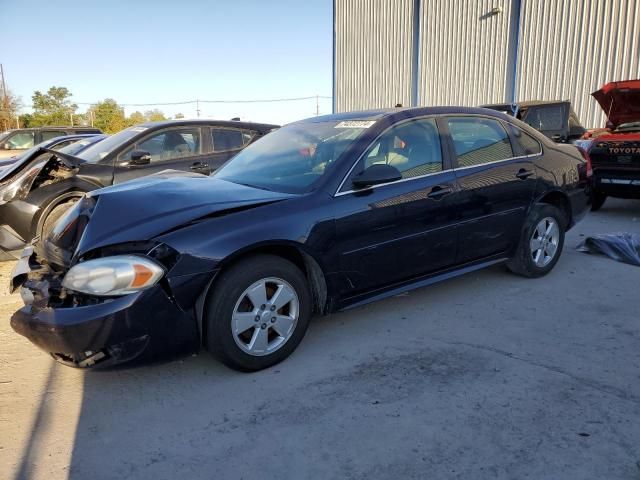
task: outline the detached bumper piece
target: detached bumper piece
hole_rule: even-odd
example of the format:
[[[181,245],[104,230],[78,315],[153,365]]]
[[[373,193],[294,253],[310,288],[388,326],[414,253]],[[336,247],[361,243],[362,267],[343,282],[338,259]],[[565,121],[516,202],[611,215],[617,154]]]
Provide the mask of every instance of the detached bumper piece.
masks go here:
[[[25,306],[12,315],[11,322],[12,328],[63,364],[80,368],[105,367],[134,360],[149,359],[170,355],[179,355],[197,351],[199,344],[199,335],[194,312],[181,310],[161,283],[145,291],[117,297],[93,297],[66,291],[61,285],[63,273],[54,271],[43,262],[38,260],[32,250],[28,247],[16,266],[11,281],[12,289],[20,288]]]

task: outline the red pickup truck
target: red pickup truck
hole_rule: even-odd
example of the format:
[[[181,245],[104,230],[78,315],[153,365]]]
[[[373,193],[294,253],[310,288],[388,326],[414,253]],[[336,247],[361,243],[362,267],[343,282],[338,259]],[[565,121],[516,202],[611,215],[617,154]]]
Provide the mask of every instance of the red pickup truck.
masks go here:
[[[640,79],[608,83],[592,94],[607,115],[607,128],[587,132],[575,145],[586,151],[591,161],[593,172],[592,180],[593,188],[592,211],[600,209],[608,196],[623,198],[640,198]]]

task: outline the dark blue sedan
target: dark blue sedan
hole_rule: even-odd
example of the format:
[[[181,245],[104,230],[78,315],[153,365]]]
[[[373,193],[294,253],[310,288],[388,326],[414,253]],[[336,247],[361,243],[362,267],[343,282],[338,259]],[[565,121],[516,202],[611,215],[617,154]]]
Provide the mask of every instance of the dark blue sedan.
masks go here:
[[[574,146],[556,144],[521,121],[489,109],[440,107],[357,112],[318,117],[287,125],[255,142],[225,164],[213,177],[177,172],[148,177],[89,193],[56,225],[48,239],[25,251],[13,275],[12,288],[21,290],[26,306],[12,316],[12,327],[62,363],[78,367],[105,366],[140,358],[196,351],[202,346],[230,367],[245,371],[264,369],[288,357],[302,340],[312,315],[347,309],[499,263],[527,278],[546,275],[560,258],[565,234],[588,210],[589,163]]]

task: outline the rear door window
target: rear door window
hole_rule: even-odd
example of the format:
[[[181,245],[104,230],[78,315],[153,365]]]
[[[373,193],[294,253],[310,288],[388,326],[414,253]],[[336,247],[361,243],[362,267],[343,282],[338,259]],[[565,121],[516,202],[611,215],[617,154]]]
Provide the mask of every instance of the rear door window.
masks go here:
[[[252,132],[234,129],[218,128],[212,128],[211,131],[214,152],[219,152],[240,149],[247,145],[253,137]]]
[[[67,134],[63,131],[52,131],[45,130],[41,131],[42,141],[50,140],[50,139],[58,137],[64,136]]]
[[[564,130],[564,109],[563,105],[551,105],[549,106],[545,106],[529,107],[523,117],[523,121],[537,130],[542,131],[549,131]]]
[[[470,167],[507,159],[514,157],[513,150],[507,133],[499,121],[480,117],[452,117],[447,120],[457,159],[458,167]]]

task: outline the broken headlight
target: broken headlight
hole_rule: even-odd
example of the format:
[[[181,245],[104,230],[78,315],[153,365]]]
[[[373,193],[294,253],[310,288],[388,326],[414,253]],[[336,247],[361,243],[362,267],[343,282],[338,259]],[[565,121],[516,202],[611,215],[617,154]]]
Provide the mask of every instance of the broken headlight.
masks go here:
[[[154,261],[138,255],[119,255],[86,261],[75,265],[65,274],[62,284],[66,289],[97,296],[116,296],[140,291],[154,286],[164,275],[164,269]]]
[[[21,174],[3,186],[0,190],[0,205],[15,199],[24,199],[29,192],[34,181],[37,177],[46,162],[41,162],[27,169]]]

